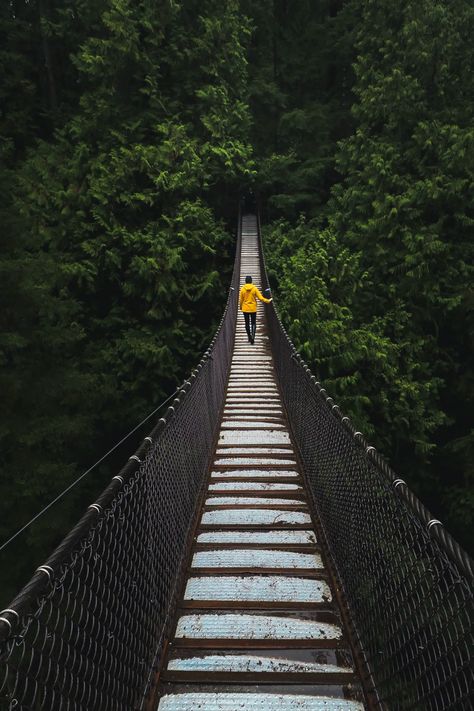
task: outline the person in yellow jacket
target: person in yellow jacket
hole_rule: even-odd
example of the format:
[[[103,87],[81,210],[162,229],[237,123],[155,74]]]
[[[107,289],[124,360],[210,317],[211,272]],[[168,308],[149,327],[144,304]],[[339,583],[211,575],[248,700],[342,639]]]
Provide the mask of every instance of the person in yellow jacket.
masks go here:
[[[239,303],[245,319],[245,326],[249,342],[253,345],[255,338],[256,326],[257,298],[264,303],[270,303],[272,298],[269,299],[263,296],[258,289],[252,282],[252,276],[246,276],[245,282],[240,291],[240,296]]]

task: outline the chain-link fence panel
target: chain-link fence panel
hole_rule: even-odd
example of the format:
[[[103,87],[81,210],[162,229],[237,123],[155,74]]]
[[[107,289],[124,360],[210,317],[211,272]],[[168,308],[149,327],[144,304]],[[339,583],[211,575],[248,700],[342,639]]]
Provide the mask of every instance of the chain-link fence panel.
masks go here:
[[[151,708],[153,691],[166,642],[169,637],[182,581],[183,569],[210,464],[217,440],[234,341],[240,268],[240,226],[235,264],[227,305],[218,330],[207,352],[164,416],[117,476],[45,564],[38,569],[32,579],[0,616],[0,709],[90,711],[126,711]]]
[[[366,686],[382,707],[392,710],[412,709],[430,711],[471,709],[474,697],[473,564],[469,557],[391,469],[378,453],[351,424],[304,363],[286,333],[272,304],[267,314],[275,365],[292,432],[310,488],[315,510],[322,526],[336,575],[340,582],[349,608],[353,630],[368,670]],[[265,289],[269,286],[261,249],[261,265]]]

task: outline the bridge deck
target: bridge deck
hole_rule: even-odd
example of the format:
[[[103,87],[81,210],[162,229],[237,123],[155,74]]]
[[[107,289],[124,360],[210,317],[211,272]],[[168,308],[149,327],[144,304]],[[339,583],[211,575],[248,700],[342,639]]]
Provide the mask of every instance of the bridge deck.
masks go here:
[[[170,643],[161,679],[159,711],[248,711],[256,709],[263,711],[361,710],[365,707],[331,584],[318,543],[303,479],[299,470],[273,369],[272,357],[265,331],[264,309],[259,307],[255,345],[248,344],[242,317],[238,319],[236,341],[219,441],[209,481],[207,497],[196,535],[184,596],[180,605],[174,639]],[[260,282],[256,220],[249,216],[243,220],[241,281],[250,273],[258,286]]]

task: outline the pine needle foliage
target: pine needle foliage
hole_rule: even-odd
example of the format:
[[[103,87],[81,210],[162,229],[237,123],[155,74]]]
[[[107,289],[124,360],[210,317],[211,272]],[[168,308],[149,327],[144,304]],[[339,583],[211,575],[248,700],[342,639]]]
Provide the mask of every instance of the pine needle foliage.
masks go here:
[[[460,0],[452,3],[372,0],[365,3],[349,2],[338,13],[340,27],[347,27],[352,48],[353,103],[346,124],[353,123],[349,134],[333,144],[335,169],[328,199],[316,215],[306,208],[299,218],[286,211],[287,221],[272,223],[266,232],[267,250],[278,287],[279,306],[292,338],[354,420],[391,459],[396,468],[466,546],[473,546],[474,498],[472,473],[473,351],[473,190],[474,149],[473,116],[474,95],[472,34],[474,27],[473,4]],[[300,111],[305,112],[319,89],[310,88],[300,99]],[[315,41],[314,56],[318,56],[320,44]],[[308,158],[321,150],[317,145]]]
[[[30,1],[2,10],[6,29],[25,30],[27,43],[43,53],[43,76],[34,84],[27,56],[16,68],[15,83],[24,77],[24,92],[34,98],[22,108],[26,116],[18,123],[11,78],[6,78],[4,93],[12,100],[1,124],[3,146],[9,160],[1,176],[7,195],[4,218],[8,235],[0,257],[4,302],[0,348],[3,409],[1,426],[0,541],[26,520],[172,391],[205,350],[225,304],[234,248],[226,221],[234,222],[239,188],[252,172],[245,74],[248,25],[239,15],[237,2],[172,2],[168,0]],[[80,513],[85,502],[104,485],[116,461],[93,474],[88,483],[42,523],[32,527],[10,556],[13,572],[4,591],[5,600],[31,570],[33,559],[46,554]],[[41,17],[35,25],[32,4]],[[13,66],[14,57],[3,57]]]

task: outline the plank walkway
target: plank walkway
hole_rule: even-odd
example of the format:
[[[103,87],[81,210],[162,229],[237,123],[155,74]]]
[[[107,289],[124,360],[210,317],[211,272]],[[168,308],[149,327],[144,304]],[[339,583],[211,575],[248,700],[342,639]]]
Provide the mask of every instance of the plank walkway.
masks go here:
[[[259,303],[255,345],[248,344],[243,319],[239,313],[233,359],[219,441],[210,477],[206,501],[196,536],[184,596],[180,606],[174,638],[170,644],[161,678],[159,711],[294,711],[361,711],[365,706],[332,588],[316,537],[304,483],[295,456],[273,368],[272,356],[265,330],[265,307]],[[260,287],[256,217],[243,217],[241,284],[249,273]]]

